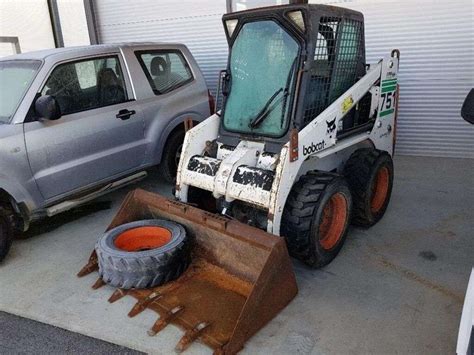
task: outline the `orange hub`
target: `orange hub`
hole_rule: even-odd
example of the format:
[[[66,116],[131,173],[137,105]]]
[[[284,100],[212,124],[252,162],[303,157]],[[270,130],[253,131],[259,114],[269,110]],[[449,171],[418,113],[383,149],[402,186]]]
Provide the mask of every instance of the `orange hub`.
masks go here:
[[[321,246],[325,249],[329,250],[335,247],[341,238],[345,227],[347,216],[347,202],[343,194],[339,193],[335,193],[325,205],[322,215],[321,223],[319,229],[319,237]]]
[[[371,213],[377,213],[381,210],[384,205],[387,198],[388,193],[389,189],[389,171],[387,167],[382,167],[377,173],[374,184],[372,188],[371,209]]]
[[[114,242],[115,246],[119,249],[130,252],[142,251],[161,247],[167,244],[171,239],[171,233],[168,229],[161,227],[155,227],[140,227],[131,229],[124,232],[117,237]]]

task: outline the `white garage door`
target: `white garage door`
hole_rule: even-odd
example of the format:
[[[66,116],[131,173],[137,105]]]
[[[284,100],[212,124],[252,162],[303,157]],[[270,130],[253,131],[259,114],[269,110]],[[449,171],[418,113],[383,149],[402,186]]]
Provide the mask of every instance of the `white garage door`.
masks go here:
[[[226,10],[226,4],[224,0],[219,1],[207,0],[182,0],[178,1],[172,0],[136,0],[132,1],[96,0],[94,3],[99,41],[105,43],[132,41],[156,41],[185,43],[196,59],[205,77],[210,89],[215,92],[219,71],[225,69],[227,61],[227,44],[221,19]]]
[[[435,0],[359,0],[347,1],[309,1],[330,3],[361,11],[365,14],[367,59],[368,63],[373,63],[396,47],[401,50],[400,76],[401,93],[397,143],[397,153],[408,155],[463,157],[474,158],[474,126],[469,125],[462,120],[459,113],[464,97],[474,85],[474,20],[472,0],[439,1]],[[185,43],[195,56],[211,89],[215,90],[218,72],[226,66],[227,46],[220,17],[227,10],[225,1],[200,0],[196,1],[145,0],[125,1],[100,0],[95,2],[99,40],[104,43],[127,41],[173,41]]]

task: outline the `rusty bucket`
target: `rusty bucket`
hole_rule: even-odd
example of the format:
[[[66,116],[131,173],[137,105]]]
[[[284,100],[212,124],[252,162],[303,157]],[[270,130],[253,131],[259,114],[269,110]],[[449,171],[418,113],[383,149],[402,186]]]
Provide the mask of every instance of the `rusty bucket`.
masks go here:
[[[128,315],[132,317],[148,308],[158,313],[159,317],[148,333],[154,335],[171,323],[183,329],[185,333],[176,347],[176,351],[184,351],[193,341],[198,340],[214,349],[215,353],[224,354],[235,354],[242,348],[246,341],[281,311],[297,294],[296,281],[284,240],[255,228],[146,191],[136,190],[129,194],[108,229],[122,224],[142,219],[157,218],[170,220],[183,224],[192,241],[192,261],[190,266],[180,278],[162,286],[151,289],[123,290],[117,289],[108,300],[112,303],[126,295],[134,296],[138,301]],[[97,270],[97,258],[93,252],[88,263],[77,275],[82,276]],[[103,282],[99,279],[92,288],[102,287]]]

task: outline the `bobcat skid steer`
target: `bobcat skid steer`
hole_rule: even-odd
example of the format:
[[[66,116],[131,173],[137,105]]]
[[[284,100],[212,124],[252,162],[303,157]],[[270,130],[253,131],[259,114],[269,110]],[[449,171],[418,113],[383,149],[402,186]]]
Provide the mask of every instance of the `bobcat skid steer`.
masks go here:
[[[399,52],[395,49],[390,56],[368,67],[365,60],[363,15],[354,11],[325,5],[290,5],[252,10],[224,15],[223,19],[230,50],[227,70],[221,74],[223,101],[222,111],[187,132],[178,169],[176,191],[177,199],[230,217],[285,238],[290,254],[313,267],[321,267],[332,261],[343,245],[349,222],[368,227],[376,223],[383,215],[389,202],[393,179],[392,155],[394,146],[398,88],[397,79]]]
[[[333,260],[343,245],[349,222],[371,227],[383,216],[389,202],[393,178],[393,153],[398,93],[397,77],[399,52],[394,49],[391,56],[366,67],[365,58],[363,15],[357,12],[330,6],[302,4],[261,8],[224,15],[223,22],[229,45],[228,69],[221,73],[220,88],[223,98],[222,111],[187,131],[178,168],[174,201],[139,189],[127,197],[104,237],[109,237],[125,225],[140,223],[149,225],[151,219],[167,220],[160,225],[180,224],[191,240],[190,266],[175,256],[187,253],[158,255],[168,232],[161,230],[157,238],[130,239],[137,231],[119,236],[109,244],[119,249],[109,261],[99,243],[80,277],[98,269],[100,277],[93,288],[97,288],[107,283],[118,288],[108,301],[114,302],[126,295],[136,297],[137,303],[128,316],[134,316],[147,308],[161,315],[150,331],[152,336],[171,323],[186,330],[176,349],[185,350],[195,339],[205,343],[219,353],[233,354],[241,349],[247,340],[281,311],[296,295],[297,287],[288,252],[312,267],[321,267]],[[156,287],[143,288],[152,274],[167,281]],[[114,274],[107,278],[103,264]]]

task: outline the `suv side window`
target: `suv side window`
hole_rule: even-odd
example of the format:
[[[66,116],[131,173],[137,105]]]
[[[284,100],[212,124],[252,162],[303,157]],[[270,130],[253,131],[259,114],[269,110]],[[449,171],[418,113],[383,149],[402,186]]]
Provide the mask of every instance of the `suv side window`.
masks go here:
[[[109,56],[66,63],[58,66],[53,70],[44,87],[41,91],[41,95],[51,95],[56,99],[60,107],[62,115],[65,115],[78,112],[121,103],[128,100],[119,60],[117,56]]]
[[[158,95],[169,92],[186,84],[192,81],[193,77],[190,68],[183,55],[179,51],[173,50],[154,50],[152,51],[139,51],[135,52],[138,60],[145,74],[154,93]]]

